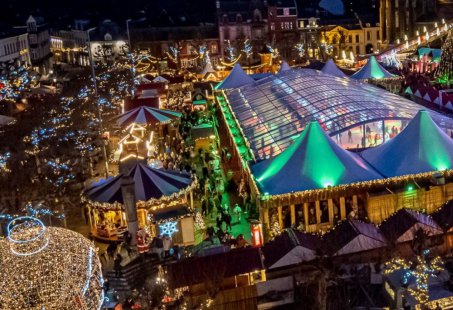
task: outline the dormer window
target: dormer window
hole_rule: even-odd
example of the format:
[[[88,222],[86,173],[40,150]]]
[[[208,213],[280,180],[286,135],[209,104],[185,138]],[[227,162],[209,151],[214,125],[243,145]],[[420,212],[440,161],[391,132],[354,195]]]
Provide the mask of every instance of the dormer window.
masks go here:
[[[104,36],[104,40],[107,41],[111,41],[112,39],[112,35],[108,33],[107,32]]]
[[[236,22],[241,23],[242,22],[242,18],[241,14],[237,14],[236,17]]]
[[[223,22],[226,23],[228,22],[228,15],[227,14],[223,14],[223,15],[222,19],[223,17]]]
[[[254,16],[254,21],[260,21],[262,20],[262,16],[260,10],[256,9],[255,9],[253,14]]]

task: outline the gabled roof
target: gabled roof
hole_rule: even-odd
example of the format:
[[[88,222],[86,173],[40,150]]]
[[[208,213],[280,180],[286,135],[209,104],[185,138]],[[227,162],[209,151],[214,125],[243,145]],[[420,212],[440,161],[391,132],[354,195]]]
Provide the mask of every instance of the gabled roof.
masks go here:
[[[272,195],[308,190],[324,188],[332,186],[376,179],[380,179],[382,177],[370,167],[358,156],[345,150],[335,143],[321,128],[318,122],[312,121],[286,150],[274,157],[255,164],[251,169],[262,192]]]
[[[279,73],[285,71],[290,70],[291,68],[287,62],[285,61],[283,61],[279,70]]]
[[[417,230],[422,229],[428,236],[442,234],[443,232],[441,228],[430,216],[411,210],[403,208],[399,210],[380,224],[379,228],[388,241],[399,243],[413,240]]]
[[[147,201],[151,199],[158,199],[164,196],[170,196],[178,193],[192,184],[192,180],[190,176],[184,173],[180,173],[179,171],[163,170],[151,168],[139,162],[132,168],[128,174],[134,182],[135,195],[136,201]],[[117,176],[92,185],[85,191],[85,195],[91,200],[104,203],[124,203],[121,186],[123,174]]]
[[[212,65],[211,61],[207,61],[206,64],[200,73],[200,74],[204,76],[208,73],[214,73],[216,72],[212,66]]]
[[[324,235],[323,240],[325,248],[331,255],[342,255],[356,253],[379,248],[386,246],[386,240],[384,236],[374,224],[362,222],[358,220],[345,220]]]
[[[287,229],[273,240],[267,243],[262,247],[262,251],[265,258],[264,262],[265,266],[269,269],[296,264],[314,259],[316,254],[316,250],[320,247],[321,239],[318,235],[305,233],[292,229]]]
[[[216,90],[223,89],[227,89],[236,88],[250,84],[253,84],[254,82],[253,78],[246,74],[239,64],[236,63],[231,71],[227,77],[215,87]]]
[[[371,56],[368,60],[366,64],[358,71],[351,76],[351,78],[358,79],[376,79],[391,78],[396,76],[390,73],[384,68],[379,64],[375,57],[376,56]]]
[[[224,279],[238,275],[260,270],[262,269],[261,257],[259,248],[251,247],[245,248],[229,250],[229,252],[199,257],[192,257],[174,262],[167,265],[168,282],[171,288],[176,288],[214,281],[219,281],[223,282]]]
[[[453,226],[453,200],[450,200],[439,208],[437,211],[432,214],[433,219],[446,231],[450,230]]]
[[[338,77],[342,78],[347,76],[336,66],[336,65],[332,59],[329,59],[326,63],[321,70],[323,73],[332,75]]]
[[[435,124],[427,111],[421,110],[416,115],[402,132],[392,139],[379,146],[365,150],[360,154],[364,159],[384,176],[390,177],[449,169],[453,169],[453,140],[442,130]]]

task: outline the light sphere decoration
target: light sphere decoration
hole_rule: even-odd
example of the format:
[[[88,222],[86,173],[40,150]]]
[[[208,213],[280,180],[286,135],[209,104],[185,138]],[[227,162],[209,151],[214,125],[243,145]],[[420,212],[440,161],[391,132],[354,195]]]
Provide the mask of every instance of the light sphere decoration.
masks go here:
[[[0,239],[0,309],[21,309],[44,310],[59,309],[63,310],[76,309],[97,310],[101,308],[104,297],[101,265],[94,246],[90,241],[78,233],[67,229],[55,227],[47,227],[38,219],[26,216],[13,219],[7,226],[7,238]]]

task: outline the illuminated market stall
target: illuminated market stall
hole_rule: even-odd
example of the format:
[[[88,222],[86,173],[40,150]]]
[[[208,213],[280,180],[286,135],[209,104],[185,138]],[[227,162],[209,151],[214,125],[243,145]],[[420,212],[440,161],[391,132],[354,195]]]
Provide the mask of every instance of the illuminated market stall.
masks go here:
[[[146,228],[155,233],[159,232],[156,226],[163,221],[174,221],[178,225],[186,224],[181,222],[182,218],[190,216],[192,212],[179,213],[180,209],[193,210],[193,203],[192,192],[197,183],[188,175],[178,171],[164,170],[151,168],[142,163],[138,163],[126,174],[132,179],[134,189],[138,222],[139,227]],[[89,220],[92,234],[96,237],[111,240],[119,240],[127,229],[126,216],[123,204],[123,173],[114,177],[97,182],[86,189],[84,195],[89,211]],[[175,217],[164,216],[153,218],[157,214],[170,210],[174,211]]]
[[[241,178],[247,178],[251,186],[251,195],[259,207],[261,219],[271,234],[289,226],[301,227],[305,231],[326,231],[342,218],[368,219],[377,224],[385,219],[402,207],[432,212],[452,196],[453,185],[449,183],[452,175],[453,154],[452,141],[445,132],[450,133],[453,128],[453,120],[435,111],[419,112],[420,107],[415,103],[369,84],[358,82],[352,79],[343,79],[311,69],[292,69],[252,82],[238,69],[235,74],[239,77],[233,85],[226,83],[228,78],[217,86],[216,99],[222,113],[220,123],[228,132],[230,149],[237,164],[233,173],[238,183]],[[413,170],[403,171],[391,166],[390,162],[397,163],[410,160]],[[394,148],[392,155],[387,155],[385,149],[392,145],[399,145],[396,140],[400,135],[408,147]],[[380,153],[378,162],[368,161],[369,153]],[[442,165],[427,163],[427,157],[446,162]],[[363,154],[351,153],[348,149],[362,150],[370,147]],[[379,166],[388,164],[385,168],[395,170],[391,175]],[[434,150],[432,143],[444,146]],[[382,148],[370,148],[383,144]],[[414,117],[410,127],[405,128]],[[422,149],[415,153],[414,148]]]

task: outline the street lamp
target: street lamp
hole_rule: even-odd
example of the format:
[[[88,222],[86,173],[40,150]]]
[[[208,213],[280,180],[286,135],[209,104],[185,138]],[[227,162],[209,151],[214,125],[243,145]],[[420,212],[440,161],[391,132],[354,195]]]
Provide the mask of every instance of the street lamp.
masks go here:
[[[98,112],[99,124],[99,133],[101,137],[101,139],[103,139],[102,135],[103,131],[103,125],[100,105],[99,104],[99,98],[96,78],[94,64],[91,47],[90,32],[97,28],[94,27],[87,30],[88,43],[88,47],[90,62],[92,78],[94,83],[95,97]],[[105,177],[107,178],[109,173],[108,172],[108,162],[106,149],[105,145],[105,141],[102,140],[102,150],[104,159],[105,167]]]
[[[132,50],[130,34],[129,22],[133,20],[131,19],[127,19],[126,22],[127,35],[128,39],[128,43],[129,49],[128,48],[129,57],[131,64],[132,86],[131,84],[131,94],[133,95],[134,82],[135,78],[135,71],[134,62],[132,58]]]

